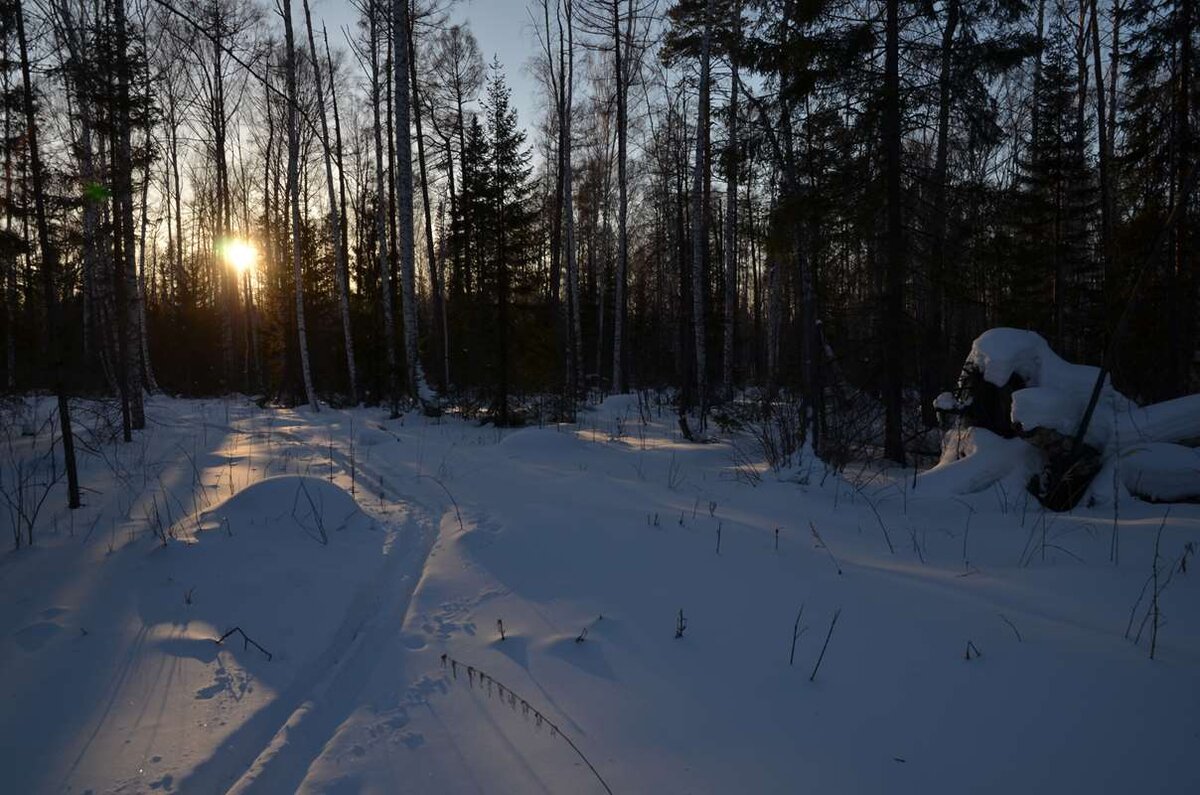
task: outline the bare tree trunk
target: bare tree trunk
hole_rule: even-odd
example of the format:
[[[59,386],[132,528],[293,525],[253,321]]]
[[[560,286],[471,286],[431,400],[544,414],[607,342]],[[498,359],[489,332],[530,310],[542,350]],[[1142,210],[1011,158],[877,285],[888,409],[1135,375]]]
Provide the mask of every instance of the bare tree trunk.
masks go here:
[[[1117,128],[1117,86],[1120,75],[1120,37],[1123,7],[1120,0],[1113,0],[1111,15],[1111,42],[1107,109],[1108,113],[1107,125],[1110,161],[1110,184],[1117,184],[1116,168],[1117,164],[1114,157]],[[1112,219],[1117,218],[1115,196],[1110,195]]]
[[[931,181],[932,197],[932,227],[930,259],[927,268],[927,288],[925,300],[928,317],[925,332],[926,365],[922,382],[921,409],[927,427],[935,427],[937,421],[932,402],[940,391],[945,374],[944,294],[946,231],[947,227],[946,208],[949,120],[952,101],[951,93],[954,43],[960,18],[959,0],[948,0],[947,16],[942,36],[938,90],[938,126],[934,170]]]
[[[394,91],[396,156],[394,180],[396,188],[398,246],[399,250],[406,367],[410,396],[425,405],[431,398],[418,355],[418,333],[415,282],[415,257],[413,219],[413,178],[410,127],[409,55],[407,43],[409,20],[408,0],[392,0],[392,30],[395,84]]]
[[[141,373],[146,390],[152,394],[158,391],[149,352],[146,313],[146,237],[148,222],[148,190],[151,180],[149,164],[146,166],[141,192],[141,211],[138,244],[138,284],[139,306],[138,329],[141,346]],[[152,98],[149,72],[147,69],[144,87],[145,91],[144,98],[149,108]],[[145,129],[147,150],[151,149],[152,135],[152,123],[148,120]]]
[[[554,56],[551,43],[551,27],[549,9],[551,0],[540,0],[543,17],[542,43],[544,47],[549,84],[553,90],[554,111],[557,124],[557,136],[555,156],[553,212],[550,225],[550,269],[547,295],[555,325],[555,330],[559,350],[565,350],[565,336],[561,319],[563,188],[563,164],[564,142],[563,109],[565,92],[565,33],[562,28],[562,15],[561,2],[555,0],[556,18],[558,29],[558,69],[556,74]]]
[[[779,357],[782,326],[782,289],[778,259],[774,256],[769,255],[767,266],[767,353],[766,360],[768,393],[772,394],[779,384]]]
[[[230,234],[230,194],[226,148],[227,138],[227,114],[224,98],[224,83],[225,27],[224,12],[217,0],[212,0],[211,11],[212,69],[209,113],[212,132],[216,221],[214,228],[218,245],[226,244]],[[216,274],[221,312],[221,332],[224,384],[228,389],[232,382],[236,359],[234,348],[235,280],[231,268],[218,264]]]
[[[905,458],[901,427],[902,421],[904,358],[903,297],[905,257],[901,210],[901,137],[899,63],[899,0],[886,0],[884,100],[882,126],[887,213],[885,268],[882,306],[883,364],[884,373],[882,395],[885,415],[884,456],[904,466]]]
[[[172,195],[168,197],[168,203],[173,200],[174,212],[175,234],[174,268],[180,285],[186,289],[180,301],[185,306],[191,303],[192,297],[191,285],[187,283],[187,278],[184,267],[183,251],[184,241],[182,222],[182,193],[180,171],[179,138],[178,132],[180,121],[175,114],[176,102],[173,98],[168,100],[171,113],[170,169],[173,176],[174,187]]]
[[[712,27],[713,0],[706,0],[704,28],[701,47],[700,80],[692,192],[692,291],[694,336],[695,342],[697,398],[699,402],[699,432],[705,431],[708,400],[705,304],[705,266],[704,259],[706,230],[704,200],[705,173],[707,169],[708,130],[710,97],[710,58]]]
[[[12,392],[16,389],[16,335],[18,306],[17,283],[17,258],[15,252],[4,257],[0,288],[4,294],[6,329],[5,369],[6,377],[5,387]],[[13,147],[5,147],[5,161],[4,165],[5,183],[4,187],[5,203],[5,229],[8,234],[13,234],[12,228],[13,188]],[[4,141],[13,141],[12,105],[6,103],[4,109]],[[8,96],[11,86],[9,71],[4,69],[2,78],[4,95]],[[5,59],[9,58],[9,38],[4,36],[2,54]]]
[[[274,274],[276,264],[275,240],[274,235],[275,221],[274,212],[278,211],[272,200],[272,167],[277,155],[274,151],[275,147],[275,122],[272,108],[271,63],[271,51],[268,51],[265,59],[263,87],[264,91],[263,104],[267,125],[266,148],[263,164],[262,196],[263,200],[263,218],[262,231],[266,261]],[[249,290],[247,294],[248,310],[252,330],[251,339],[255,370],[257,377],[256,389],[262,389],[267,379],[262,365],[261,348],[259,342],[257,314],[253,304],[253,295]]]
[[[128,30],[125,12],[125,0],[115,0],[114,6],[118,56],[117,137],[115,195],[119,219],[115,219],[122,236],[121,248],[122,258],[120,264],[124,287],[124,377],[132,429],[141,429],[145,427],[142,380],[140,363],[142,302],[137,269],[133,209],[132,160],[130,107],[132,100],[130,88],[131,70],[129,55]]]
[[[1033,90],[1030,98],[1031,124],[1030,151],[1037,151],[1037,139],[1039,128],[1039,103],[1037,99],[1040,93],[1043,65],[1045,6],[1046,0],[1038,0],[1038,7],[1037,11],[1034,56]]]
[[[391,280],[392,261],[388,244],[388,226],[389,204],[384,185],[384,166],[382,134],[379,109],[380,99],[380,71],[378,65],[378,37],[377,20],[380,10],[375,0],[371,0],[369,11],[369,33],[371,40],[371,82],[375,169],[377,245],[378,265],[380,269],[384,327],[388,399],[393,418],[399,415],[397,400],[399,395],[395,338],[395,324]]]
[[[1173,278],[1175,293],[1172,309],[1173,339],[1177,341],[1175,364],[1176,378],[1173,383],[1177,394],[1186,394],[1191,391],[1191,378],[1196,348],[1196,313],[1200,260],[1193,255],[1190,248],[1192,226],[1190,218],[1187,186],[1190,169],[1195,167],[1191,129],[1191,96],[1196,84],[1193,64],[1194,0],[1180,0],[1175,12],[1179,52],[1177,84],[1174,90],[1174,122],[1176,126],[1175,171],[1174,193],[1179,203],[1180,221],[1175,227],[1172,257],[1174,261]]]
[[[567,66],[566,70],[563,121],[564,152],[563,157],[563,192],[564,242],[570,310],[570,329],[568,351],[571,395],[573,401],[577,401],[580,393],[582,369],[582,331],[580,289],[575,232],[573,173],[573,142],[572,138],[573,106],[574,40],[573,36],[574,0],[565,0],[564,7],[567,37]]]
[[[409,52],[409,73],[412,95],[412,112],[415,128],[422,197],[426,248],[430,281],[433,314],[432,323],[434,348],[443,365],[441,383],[443,389],[449,384],[449,363],[448,350],[444,350],[439,332],[447,331],[444,318],[443,291],[435,253],[432,217],[422,118],[422,111],[416,67],[415,35],[411,21],[407,33]]]
[[[294,35],[291,14],[291,0],[281,0],[285,31],[287,96],[289,108],[288,123],[288,165],[287,186],[291,209],[293,245],[293,267],[297,330],[303,382],[306,398],[312,410],[316,412],[320,409],[311,374],[304,307],[304,290],[302,274],[302,230],[299,191],[299,157],[300,153],[297,72]]]
[[[1109,167],[1112,149],[1106,111],[1105,83],[1103,79],[1102,60],[1099,32],[1097,0],[1090,0],[1091,15],[1090,30],[1096,92],[1096,103],[1100,192],[1102,254],[1104,265],[1104,291],[1106,295],[1111,295],[1115,285],[1116,277],[1113,266],[1112,235],[1112,206]]]
[[[36,117],[24,21],[23,2],[17,0],[15,11],[23,90],[23,102],[26,120],[26,138],[29,154],[39,246],[42,257],[41,275],[50,341],[54,386],[56,394],[64,461],[68,485],[68,504],[71,509],[79,508],[81,504],[69,403],[64,382],[64,357],[65,329],[62,320],[57,296],[56,273],[58,265],[58,251],[51,239],[45,205],[45,177],[40,157]]]
[[[733,399],[735,331],[738,271],[737,240],[737,198],[740,163],[738,117],[739,52],[731,51],[729,55],[731,71],[728,127],[725,238],[724,309],[723,327],[722,392],[726,400]],[[734,37],[736,42],[741,23],[741,9],[739,1],[735,6],[733,23]]]
[[[314,75],[326,183],[336,260],[335,264],[339,306],[343,331],[350,394],[354,402],[358,403],[359,395],[352,327],[349,304],[348,271],[347,253],[344,246],[345,238],[342,233],[342,220],[333,172],[329,132],[325,108],[323,83],[318,54],[316,50],[310,11],[308,0],[303,1],[311,64]]]
[[[618,181],[617,256],[615,282],[613,334],[613,391],[618,394],[624,392],[624,378],[623,339],[626,311],[626,288],[628,265],[628,243],[627,226],[628,204],[627,155],[627,99],[629,80],[628,75],[629,35],[621,31],[620,0],[612,0],[612,27],[616,89],[617,159]],[[634,11],[631,7],[626,23],[627,31],[632,28]]]
[[[322,29],[330,87],[331,103],[334,122],[334,151],[338,173],[340,217],[342,221],[341,228],[341,245],[343,252],[349,252],[348,238],[349,222],[347,207],[347,187],[344,158],[344,153],[334,67],[329,47],[327,31],[323,22]],[[361,263],[359,263],[355,271],[361,282]],[[348,285],[347,296],[351,295]],[[347,282],[349,277],[347,264]]]

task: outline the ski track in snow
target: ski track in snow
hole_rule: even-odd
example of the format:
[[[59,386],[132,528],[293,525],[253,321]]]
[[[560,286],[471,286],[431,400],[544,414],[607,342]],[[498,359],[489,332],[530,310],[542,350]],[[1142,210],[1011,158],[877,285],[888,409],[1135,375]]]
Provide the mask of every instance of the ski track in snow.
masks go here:
[[[781,484],[767,471],[759,488],[734,480],[728,443],[681,444],[667,416],[639,429],[633,398],[614,398],[573,426],[500,432],[451,419],[384,421],[380,411],[262,411],[230,401],[150,401],[151,429],[140,446],[97,446],[83,467],[88,507],[75,518],[56,504],[46,524],[74,527],[74,536],[43,530],[40,546],[0,558],[0,741],[12,791],[242,793],[601,792],[600,784],[567,745],[492,690],[499,681],[571,736],[616,792],[936,792],[964,787],[980,792],[1193,791],[1200,778],[1193,752],[1200,737],[1200,626],[1195,575],[1179,575],[1166,593],[1158,662],[1121,635],[1147,572],[1162,506],[1122,503],[1119,568],[1109,563],[1108,505],[1048,519],[991,490],[955,499],[932,488],[909,489],[910,473],[864,473],[857,486],[799,466]],[[256,514],[236,502],[251,484],[281,476],[316,479],[349,491],[380,533],[332,534],[328,548],[293,528],[284,548],[254,521],[296,521],[296,503],[285,498]],[[1163,538],[1164,562],[1200,537],[1200,508],[1176,505]],[[197,536],[200,546],[160,548],[147,529],[147,517],[167,503],[180,536]],[[239,643],[210,644],[241,615],[253,617],[245,629],[279,655],[271,662]],[[843,612],[815,683],[807,681],[835,608]],[[490,685],[443,668],[443,653],[493,677]],[[805,606],[794,668],[785,663],[799,605]],[[321,610],[304,616],[280,601],[304,598]],[[684,639],[670,637],[680,606],[690,622]],[[890,554],[867,497],[880,513],[896,552]],[[206,581],[179,580],[203,563]],[[985,656],[964,661],[968,641]],[[224,586],[243,601],[222,601]]]

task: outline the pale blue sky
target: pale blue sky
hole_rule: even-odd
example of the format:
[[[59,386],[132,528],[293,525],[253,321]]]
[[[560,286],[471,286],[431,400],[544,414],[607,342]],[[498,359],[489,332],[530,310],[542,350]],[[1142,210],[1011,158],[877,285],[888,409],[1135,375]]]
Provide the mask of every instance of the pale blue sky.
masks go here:
[[[468,22],[479,43],[485,62],[490,65],[493,55],[498,56],[513,92],[513,101],[517,108],[521,125],[527,129],[534,127],[541,109],[537,86],[529,76],[526,67],[537,46],[536,39],[530,24],[527,0],[460,0],[451,8],[451,20],[459,23]],[[354,25],[358,12],[348,0],[316,0],[312,7],[314,17],[324,18],[330,30],[331,43],[334,39],[333,30]]]

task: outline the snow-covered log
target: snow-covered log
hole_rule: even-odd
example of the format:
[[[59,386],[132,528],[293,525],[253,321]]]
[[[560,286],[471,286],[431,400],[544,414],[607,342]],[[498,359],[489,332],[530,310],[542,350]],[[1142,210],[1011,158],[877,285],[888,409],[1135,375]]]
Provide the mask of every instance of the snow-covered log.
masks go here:
[[[1120,481],[1130,493],[1148,500],[1164,502],[1185,501],[1200,499],[1200,450],[1175,444],[1153,442],[1135,446],[1123,451],[1119,465]]]
[[[1200,454],[1194,448],[1200,441],[1200,395],[1193,395],[1140,408],[1106,381],[1079,450],[1073,450],[1074,437],[1099,374],[1098,368],[1066,362],[1034,331],[997,327],[977,337],[964,364],[957,391],[940,395],[934,403],[940,413],[957,417],[943,438],[943,454],[938,466],[921,476],[924,483],[959,494],[983,490],[1002,480],[1022,480],[1043,497],[1049,476],[1056,469],[1068,489],[1054,498],[1052,508],[1070,507],[1090,489],[1096,474],[1107,467],[1120,473],[1119,481],[1129,493],[1148,499],[1166,501],[1200,499]]]
[[[1010,485],[1021,488],[1039,469],[1040,459],[1035,448],[1021,439],[1004,437],[982,427],[951,428],[944,437],[942,455],[938,465],[919,477],[920,488],[955,494],[975,493],[991,487],[998,481],[1008,487],[1005,481],[1016,481]]]

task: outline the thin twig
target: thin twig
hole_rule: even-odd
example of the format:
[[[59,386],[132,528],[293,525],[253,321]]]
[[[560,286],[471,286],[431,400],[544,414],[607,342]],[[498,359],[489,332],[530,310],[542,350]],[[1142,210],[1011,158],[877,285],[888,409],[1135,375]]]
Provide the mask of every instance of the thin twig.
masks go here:
[[[818,659],[810,676],[810,682],[814,681],[830,641],[833,631],[841,612],[840,606],[834,613],[823,645]]]

